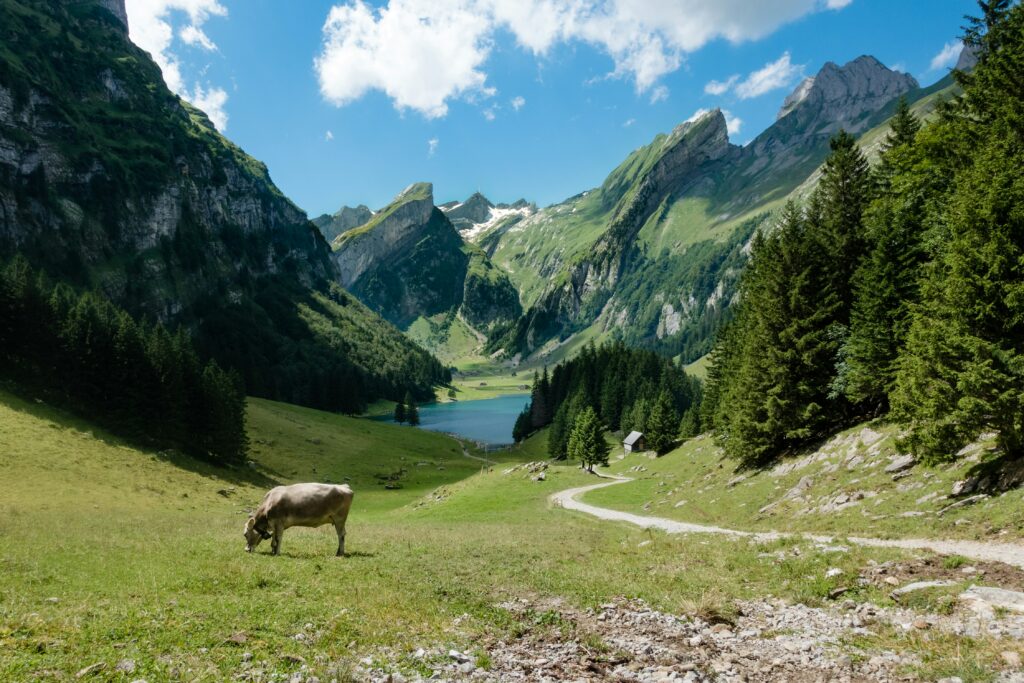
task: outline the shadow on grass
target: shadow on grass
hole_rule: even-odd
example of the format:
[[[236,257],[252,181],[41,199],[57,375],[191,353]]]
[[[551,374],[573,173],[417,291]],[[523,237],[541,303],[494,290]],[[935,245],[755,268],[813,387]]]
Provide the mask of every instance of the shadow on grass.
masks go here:
[[[1024,484],[1024,458],[1014,458],[1002,453],[994,453],[991,457],[985,458],[967,470],[963,485],[955,498],[964,498],[972,495],[981,494],[993,495],[1019,488]]]
[[[72,412],[34,397],[30,398],[32,393],[45,394],[21,389],[8,383],[1,383],[0,403],[4,403],[11,409],[38,419],[55,423],[61,429],[72,430],[86,434],[111,447],[126,447],[138,450],[162,461],[212,480],[235,485],[275,486],[278,482],[264,474],[243,466],[225,466],[191,456],[172,449],[156,449],[150,444],[119,436]]]

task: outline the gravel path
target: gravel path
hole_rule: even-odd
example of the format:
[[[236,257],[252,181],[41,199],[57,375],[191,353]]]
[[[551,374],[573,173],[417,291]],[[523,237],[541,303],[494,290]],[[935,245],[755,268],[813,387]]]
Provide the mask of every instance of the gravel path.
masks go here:
[[[625,522],[644,528],[660,529],[668,533],[698,533],[719,534],[746,537],[761,541],[769,541],[784,537],[802,537],[818,542],[831,543],[835,537],[811,534],[776,532],[752,532],[677,521],[658,517],[639,515],[592,505],[578,501],[577,497],[591,491],[632,481],[628,478],[599,475],[612,481],[569,489],[553,494],[550,499],[554,505],[570,510],[575,510],[604,520]],[[956,540],[911,539],[885,539],[854,537],[844,537],[847,541],[863,546],[926,550],[945,555],[954,554],[977,560],[1001,562],[1024,569],[1024,546],[1015,544]]]

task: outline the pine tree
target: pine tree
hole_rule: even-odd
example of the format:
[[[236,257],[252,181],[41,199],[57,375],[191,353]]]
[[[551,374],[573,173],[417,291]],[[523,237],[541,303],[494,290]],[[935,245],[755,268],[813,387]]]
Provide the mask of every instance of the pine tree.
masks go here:
[[[664,453],[673,445],[677,436],[680,418],[674,409],[670,395],[664,390],[654,403],[647,421],[645,436],[648,447],[659,453]]]
[[[525,439],[532,431],[529,403],[520,413],[517,418],[514,425],[512,434],[514,442],[518,443]]]
[[[400,424],[404,423],[407,418],[407,414],[405,405],[403,401],[398,401],[395,406],[393,416],[394,421]]]
[[[550,384],[546,366],[542,376],[535,372],[531,395],[531,420],[533,429],[538,429],[548,424],[551,420],[551,410],[549,404]]]
[[[698,406],[692,406],[685,411],[680,421],[679,430],[679,436],[683,439],[689,439],[698,436],[701,432],[700,412]]]
[[[586,405],[575,418],[569,440],[567,450],[569,457],[580,461],[581,466],[592,472],[595,465],[602,465],[607,466],[610,448],[604,437],[604,431],[596,414],[592,407]]]

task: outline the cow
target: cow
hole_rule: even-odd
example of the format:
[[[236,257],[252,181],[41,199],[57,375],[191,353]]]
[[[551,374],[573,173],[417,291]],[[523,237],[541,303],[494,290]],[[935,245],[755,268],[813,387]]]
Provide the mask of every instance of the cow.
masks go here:
[[[285,486],[278,486],[269,491],[253,515],[247,520],[244,532],[247,552],[252,552],[262,540],[272,539],[272,553],[279,556],[283,531],[294,526],[317,527],[330,523],[334,525],[338,536],[337,557],[345,554],[345,525],[354,494],[350,486],[315,483],[302,483]]]

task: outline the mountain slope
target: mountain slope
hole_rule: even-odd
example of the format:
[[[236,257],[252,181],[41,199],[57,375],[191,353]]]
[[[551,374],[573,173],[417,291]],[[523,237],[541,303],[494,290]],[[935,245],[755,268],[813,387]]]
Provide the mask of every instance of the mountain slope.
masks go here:
[[[250,393],[331,408],[358,409],[365,400],[384,395],[400,398],[407,389],[423,397],[448,376],[444,368],[338,287],[328,245],[302,212],[277,189],[264,166],[217,133],[206,116],[166,89],[158,65],[128,40],[122,1],[59,3],[2,0],[0,12],[0,259],[18,251],[56,278],[81,288],[98,289],[135,315],[190,328],[206,352],[243,373]]]
[[[318,228],[328,242],[332,241],[343,232],[366,223],[373,218],[373,212],[363,204],[356,207],[345,206],[333,214],[324,214],[312,220],[313,224]]]
[[[828,139],[841,128],[860,134],[886,121],[896,96],[919,91],[913,77],[890,70],[873,58],[864,56],[840,67],[829,62],[812,78],[805,80],[786,100],[776,122],[744,148],[729,144],[722,113],[706,112],[631,154],[598,188],[541,211],[511,227],[483,234],[478,240],[520,288],[527,311],[512,333],[492,343],[510,353],[548,353],[568,336],[589,328],[589,335],[614,336],[692,360],[705,353],[734,293],[736,278],[745,260],[744,246],[752,233],[794,192],[805,190],[828,151]],[[689,165],[676,165],[670,160],[684,142],[688,147]]]
[[[417,335],[417,339],[429,346],[443,346],[444,333],[457,318],[481,335],[514,321],[521,313],[517,292],[503,272],[494,267],[480,247],[464,241],[444,212],[434,206],[432,186],[428,183],[417,183],[407,188],[390,204],[378,212],[365,224],[342,233],[333,242],[333,258],[338,270],[340,283],[371,308],[402,329],[407,329],[419,320],[431,318],[438,328],[432,336]]]

